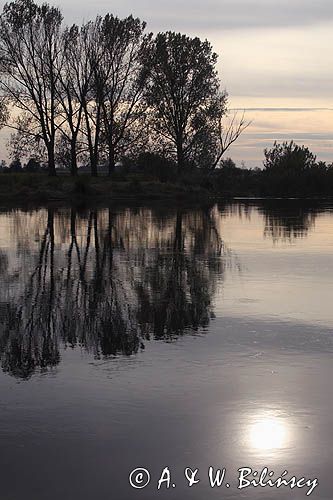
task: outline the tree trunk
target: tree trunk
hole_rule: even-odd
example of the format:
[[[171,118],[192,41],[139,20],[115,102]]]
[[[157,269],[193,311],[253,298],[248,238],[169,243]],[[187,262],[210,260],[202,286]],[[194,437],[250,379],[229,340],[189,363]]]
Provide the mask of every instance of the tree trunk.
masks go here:
[[[98,171],[97,167],[98,165],[98,161],[96,157],[96,155],[93,155],[90,162],[91,164],[91,174],[93,177],[97,177],[98,175]]]
[[[77,176],[78,172],[77,162],[76,145],[76,140],[72,140],[71,143],[71,175],[73,176]]]
[[[177,157],[178,173],[180,173],[183,171],[185,164],[184,154],[183,149],[183,143],[181,139],[180,138],[177,142]]]
[[[54,144],[52,143],[51,142],[48,146],[48,164],[49,176],[55,176],[57,175],[56,170],[55,163]]]
[[[115,170],[115,158],[113,145],[110,145],[109,148],[109,153],[108,170],[108,174],[110,177]]]

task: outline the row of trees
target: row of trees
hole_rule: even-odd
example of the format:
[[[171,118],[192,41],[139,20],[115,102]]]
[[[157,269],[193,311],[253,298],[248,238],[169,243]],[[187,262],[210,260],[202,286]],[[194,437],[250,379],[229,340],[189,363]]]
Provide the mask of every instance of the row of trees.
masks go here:
[[[1,99],[0,112],[2,123],[15,130],[11,143],[12,149],[21,154],[38,151],[40,157],[46,156],[50,175],[56,175],[56,164],[59,160],[69,166],[72,174],[76,175],[79,161],[89,161],[92,175],[97,175],[100,161],[108,164],[109,173],[113,172],[116,162],[128,157],[132,158],[142,151],[153,151],[175,160],[179,170],[192,166],[215,168],[228,148],[248,125],[244,118],[231,120],[225,127],[227,96],[222,90],[216,68],[217,58],[209,42],[172,32],[160,33],[155,36],[147,32],[145,23],[131,16],[121,19],[110,14],[82,24],[69,26],[64,25],[62,13],[58,8],[46,4],[38,5],[32,0],[16,0],[5,5],[0,18],[0,55]]]

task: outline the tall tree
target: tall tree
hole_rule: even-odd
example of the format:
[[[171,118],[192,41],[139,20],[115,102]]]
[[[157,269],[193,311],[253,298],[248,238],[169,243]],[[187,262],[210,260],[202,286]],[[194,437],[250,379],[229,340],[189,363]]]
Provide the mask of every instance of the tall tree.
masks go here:
[[[98,176],[98,165],[100,154],[100,147],[102,127],[102,110],[103,100],[105,93],[106,75],[100,64],[103,54],[103,48],[101,44],[101,30],[102,18],[98,15],[95,21],[90,21],[81,27],[80,34],[80,41],[82,48],[81,54],[74,66],[77,76],[79,84],[79,96],[83,111],[83,123],[82,130],[89,156],[91,171],[92,176]]]
[[[61,129],[62,134],[69,145],[69,151],[72,175],[77,173],[77,157],[82,152],[87,151],[93,176],[97,176],[97,168],[99,159],[102,122],[102,104],[105,91],[105,78],[100,70],[101,66],[100,62],[103,56],[103,49],[101,45],[101,19],[98,15],[95,21],[90,21],[80,27],[74,25],[64,31],[63,36],[63,43],[64,61],[59,70],[60,86],[59,84],[60,99],[63,118]]]
[[[59,84],[57,88],[60,105],[60,122],[59,126],[61,134],[60,144],[61,149],[69,150],[71,175],[77,175],[77,158],[78,154],[77,147],[78,140],[82,119],[83,108],[82,93],[86,94],[87,78],[86,71],[81,71],[84,57],[79,28],[75,24],[70,28],[66,28],[62,35],[62,57],[58,62],[59,64],[57,68],[58,72]]]
[[[186,165],[190,163],[193,155],[197,155],[197,151],[206,132],[209,128],[209,123],[222,113],[225,107],[226,96],[220,90],[220,84],[216,69],[217,57],[208,41],[202,41],[198,38],[191,38],[179,33],[167,32],[158,34],[154,40],[150,43],[147,55],[150,84],[148,90],[148,102],[153,112],[153,126],[159,137],[167,143],[172,153],[176,155],[179,171],[183,170]]]
[[[102,108],[103,112],[103,129],[105,142],[107,147],[109,174],[114,170],[116,162],[120,155],[125,153],[131,145],[139,139],[143,129],[142,122],[146,115],[146,106],[143,101],[143,93],[145,86],[147,74],[146,68],[142,65],[142,61],[146,46],[151,37],[144,35],[146,24],[130,16],[122,20],[107,13],[100,26],[101,45],[103,49],[103,55],[99,62],[99,81],[104,83]]]
[[[6,4],[0,17],[0,62],[3,75],[1,82],[2,89],[15,106],[28,114],[37,125],[39,130],[35,132],[36,136],[40,134],[44,142],[47,151],[49,171],[50,175],[56,175],[55,162],[55,142],[57,127],[56,123],[58,103],[56,88],[58,83],[58,78],[55,63],[60,53],[60,37],[62,18],[60,10],[47,4],[38,5],[31,0],[17,0]]]

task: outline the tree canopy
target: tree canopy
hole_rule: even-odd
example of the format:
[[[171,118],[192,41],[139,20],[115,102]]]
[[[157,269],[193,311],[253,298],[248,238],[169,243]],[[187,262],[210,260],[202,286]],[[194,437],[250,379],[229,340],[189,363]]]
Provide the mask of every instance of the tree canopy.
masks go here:
[[[220,89],[220,83],[216,68],[217,56],[208,40],[202,41],[198,37],[192,38],[179,33],[168,32],[159,34],[150,42],[148,57],[149,84],[147,90],[148,102],[153,110],[153,129],[167,150],[176,156],[179,169],[183,168],[198,158],[202,149],[207,147],[207,140],[213,121],[225,109],[226,95]]]
[[[313,167],[316,163],[316,157],[307,147],[298,145],[292,141],[280,144],[275,141],[273,148],[264,150],[265,157],[264,166],[267,171],[278,171],[282,172],[287,170],[295,172],[301,172]]]

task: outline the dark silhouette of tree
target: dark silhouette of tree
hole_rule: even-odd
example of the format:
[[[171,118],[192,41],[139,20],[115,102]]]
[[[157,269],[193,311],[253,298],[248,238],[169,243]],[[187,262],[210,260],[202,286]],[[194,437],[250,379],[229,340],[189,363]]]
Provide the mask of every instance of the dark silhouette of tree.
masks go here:
[[[207,146],[203,140],[215,119],[222,114],[225,108],[226,96],[220,92],[220,84],[216,69],[217,56],[213,51],[209,42],[177,33],[169,32],[159,34],[149,43],[147,57],[150,80],[147,98],[153,114],[153,127],[160,140],[164,141],[172,153],[176,155],[179,171],[183,170],[197,155],[201,145]]]
[[[100,44],[103,54],[99,62],[98,69],[99,74],[98,80],[104,82],[102,110],[103,110],[103,134],[107,152],[107,160],[110,175],[114,170],[116,161],[129,152],[132,145],[137,143],[142,135],[144,128],[144,122],[147,115],[147,107],[143,99],[143,95],[146,83],[147,73],[142,63],[147,43],[151,37],[144,35],[146,24],[130,16],[123,20],[108,14],[100,21]]]
[[[307,147],[298,145],[291,141],[290,143],[284,142],[282,145],[275,142],[273,148],[264,150],[265,157],[264,166],[267,171],[272,172],[280,172],[289,171],[297,173],[301,173],[315,166],[316,162],[316,157]]]
[[[63,151],[68,151],[69,164],[72,175],[77,175],[78,157],[87,149],[89,154],[92,174],[97,176],[97,170],[101,122],[100,109],[97,99],[98,95],[94,96],[94,77],[101,55],[98,48],[98,24],[91,21],[79,27],[75,24],[65,29],[62,35],[62,58],[58,68],[59,82],[58,89],[61,121],[59,126],[63,139],[60,146]]]
[[[231,159],[233,158],[225,158],[227,159],[222,159],[220,163],[220,168],[226,170],[224,171],[233,172],[237,168],[236,163]]]
[[[216,168],[220,163],[224,155],[229,149],[239,138],[244,131],[251,125],[251,121],[247,121],[245,118],[245,112],[243,112],[242,116],[238,119],[237,111],[232,114],[231,118],[227,122],[225,115],[227,114],[223,111],[217,118],[217,122],[211,130],[211,134],[215,139],[214,144],[215,156],[212,164],[212,168]]]
[[[50,175],[56,175],[55,158],[56,119],[58,103],[56,88],[58,81],[58,77],[55,64],[60,52],[60,35],[62,16],[59,10],[46,4],[39,6],[31,0],[16,0],[5,5],[0,18],[0,61],[2,74],[1,85],[2,90],[10,101],[27,115],[34,126],[27,130],[22,128],[22,121],[12,126],[22,134],[26,134],[42,140],[47,151],[49,171]]]
[[[69,164],[70,170],[73,176],[77,176],[78,164],[78,152],[77,148],[82,119],[83,109],[82,94],[87,94],[89,76],[80,71],[83,56],[79,28],[75,25],[70,28],[66,28],[62,36],[62,58],[58,62],[57,72],[59,80],[57,88],[57,93],[60,104],[60,124],[61,138],[58,145],[58,157],[61,156],[61,163]]]
[[[22,166],[21,160],[19,158],[15,158],[10,164],[9,166],[9,170],[13,172],[21,172],[23,167]]]
[[[30,158],[27,163],[25,167],[25,170],[28,172],[38,172],[41,170],[41,166],[40,162],[36,159],[34,158]]]
[[[102,19],[99,15],[95,21],[91,21],[84,25],[81,31],[81,36],[83,40],[83,64],[79,62],[80,68],[85,74],[85,78],[88,84],[81,93],[80,100],[83,107],[84,124],[83,133],[89,154],[89,158],[92,176],[98,176],[98,166],[101,150],[101,137],[103,122],[103,102],[105,93],[106,77],[105,71],[101,66],[100,62],[103,56],[103,48],[101,44],[101,29]]]

